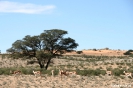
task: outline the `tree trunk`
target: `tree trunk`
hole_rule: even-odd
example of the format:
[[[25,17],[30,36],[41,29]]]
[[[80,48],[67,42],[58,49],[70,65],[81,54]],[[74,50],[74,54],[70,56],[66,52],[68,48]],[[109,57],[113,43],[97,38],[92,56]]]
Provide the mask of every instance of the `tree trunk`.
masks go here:
[[[45,67],[46,71],[48,67],[52,58],[49,58],[47,63]]]
[[[44,64],[39,64],[41,69],[44,68]]]
[[[39,64],[41,69],[44,68],[44,63],[43,63],[40,61],[38,61]]]

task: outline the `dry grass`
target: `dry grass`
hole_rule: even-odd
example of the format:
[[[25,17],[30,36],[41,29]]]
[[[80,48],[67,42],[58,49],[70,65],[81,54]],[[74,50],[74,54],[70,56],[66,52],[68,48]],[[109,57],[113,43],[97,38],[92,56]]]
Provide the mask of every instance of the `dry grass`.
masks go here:
[[[99,77],[95,76],[91,77],[83,76],[67,77],[64,76],[62,80],[61,80],[59,76],[57,76],[53,77],[49,76],[45,78],[39,79],[41,78],[35,78],[32,74],[31,76],[29,75],[25,75],[21,78],[17,78],[19,79],[12,77],[14,76],[7,76],[1,75],[0,78],[0,88],[108,88],[106,87],[110,88],[115,85],[126,85],[131,86],[133,85],[133,81],[128,79],[124,80],[120,79],[122,78],[109,77],[105,77],[103,76]]]

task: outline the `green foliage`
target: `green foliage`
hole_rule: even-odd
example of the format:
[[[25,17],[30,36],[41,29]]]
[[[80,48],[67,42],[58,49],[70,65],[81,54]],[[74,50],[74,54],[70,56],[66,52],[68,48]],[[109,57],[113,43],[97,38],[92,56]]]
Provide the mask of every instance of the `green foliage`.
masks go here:
[[[58,56],[62,54],[66,51],[71,51],[76,48],[77,48],[78,44],[76,43],[74,39],[70,38],[71,37],[66,38],[62,37],[66,34],[67,34],[67,31],[62,30],[58,29],[54,29],[50,30],[44,30],[44,32],[39,35],[35,36],[26,35],[22,40],[17,40],[13,43],[11,48],[7,49],[7,52],[13,53],[11,55],[11,57],[16,59],[21,58],[31,58],[36,57],[38,61],[38,63],[40,66],[40,68],[44,68],[44,64],[46,63],[46,64],[45,68],[47,69],[49,64],[50,64],[51,59],[56,56]]]
[[[111,71],[113,69],[110,67],[105,68],[108,70],[106,71]]]
[[[21,68],[20,70],[21,70],[23,74],[28,75],[29,74],[33,74],[32,70],[33,71],[32,69]]]
[[[85,70],[78,70],[77,68],[76,72],[80,75],[85,76],[99,76],[100,74],[105,75],[107,73],[105,72],[107,71],[98,69],[94,70],[93,69]]]
[[[119,68],[116,68],[112,70],[113,74],[113,75],[118,76],[119,76],[124,73],[122,72],[125,71]]]
[[[52,54],[48,53],[46,53],[43,51],[37,51],[36,53],[36,57],[39,58],[47,58],[52,57]]]
[[[0,75],[9,75],[10,73],[10,69],[8,68],[0,68]]]
[[[107,74],[106,73],[106,71],[104,70],[100,70],[100,73],[103,75]]]

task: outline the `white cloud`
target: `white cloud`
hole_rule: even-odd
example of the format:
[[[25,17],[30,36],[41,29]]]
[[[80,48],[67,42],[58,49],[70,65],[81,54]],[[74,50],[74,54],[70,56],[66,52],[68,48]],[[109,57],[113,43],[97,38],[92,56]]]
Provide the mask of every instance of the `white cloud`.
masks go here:
[[[37,5],[28,3],[26,4],[15,2],[4,1],[0,1],[0,12],[11,13],[19,13],[34,14],[47,13],[51,13],[55,8],[55,6],[53,5]]]

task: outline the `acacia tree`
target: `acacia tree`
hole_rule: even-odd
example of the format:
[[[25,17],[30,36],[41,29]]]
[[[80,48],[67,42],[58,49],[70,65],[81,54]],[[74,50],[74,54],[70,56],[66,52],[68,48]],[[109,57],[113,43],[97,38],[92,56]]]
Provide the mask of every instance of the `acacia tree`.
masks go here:
[[[44,68],[47,69],[50,63],[51,59],[55,57],[56,56],[62,55],[65,51],[71,51],[76,48],[77,48],[78,44],[75,41],[75,40],[69,37],[68,38],[64,38],[64,35],[68,34],[67,33],[67,31],[57,29],[54,29],[50,30],[44,30],[44,32],[37,36],[32,36],[28,35],[23,38],[22,40],[18,40],[13,43],[11,48],[7,49],[8,50],[6,51],[11,53],[11,57],[16,58],[16,57],[18,58],[22,57],[20,58],[26,57],[31,58],[35,57],[37,59],[38,63],[40,66],[40,68]]]

